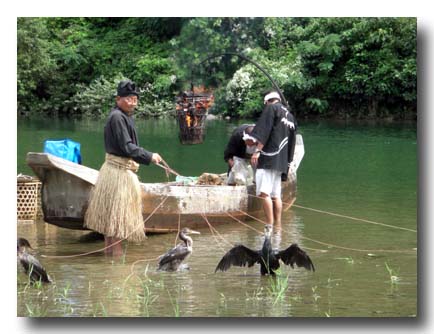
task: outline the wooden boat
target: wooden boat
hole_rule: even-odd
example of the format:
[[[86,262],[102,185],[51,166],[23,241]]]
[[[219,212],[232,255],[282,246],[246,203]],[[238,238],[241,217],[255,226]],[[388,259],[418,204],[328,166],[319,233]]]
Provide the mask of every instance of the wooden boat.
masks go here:
[[[153,233],[166,233],[178,230],[178,225],[194,228],[207,227],[207,223],[203,217],[205,215],[210,223],[215,224],[219,223],[236,222],[230,215],[240,219],[246,218],[244,212],[254,215],[262,214],[262,200],[255,196],[255,186],[202,185],[185,185],[175,182],[165,183],[141,183],[143,203],[143,216],[145,220],[164,199],[164,204],[145,222],[145,231]],[[27,156],[27,163],[33,170],[42,183],[41,193],[43,218],[46,223],[70,229],[86,229],[83,225],[89,194],[98,177],[98,171],[91,168],[68,161],[50,154],[29,152]],[[289,203],[295,201],[296,181],[296,176],[293,172],[289,177],[287,182],[282,182],[282,198],[284,202]]]

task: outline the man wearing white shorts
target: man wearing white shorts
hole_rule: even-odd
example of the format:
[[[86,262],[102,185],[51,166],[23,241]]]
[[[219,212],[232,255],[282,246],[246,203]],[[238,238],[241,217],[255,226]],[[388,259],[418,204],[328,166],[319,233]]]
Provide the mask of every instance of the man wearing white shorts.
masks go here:
[[[256,194],[258,197],[261,193],[269,195],[272,198],[281,198],[281,172],[276,170],[258,169],[256,176]]]
[[[294,153],[296,129],[296,122],[294,117],[287,108],[282,104],[280,95],[275,91],[271,91],[265,95],[264,100],[265,107],[257,123],[250,136],[257,141],[257,149],[251,158],[252,166],[257,166],[256,175],[256,190],[257,196],[263,197],[263,207],[266,218],[268,224],[273,224],[280,225],[281,221],[282,208],[281,191],[281,181],[287,179],[289,165],[292,161]]]

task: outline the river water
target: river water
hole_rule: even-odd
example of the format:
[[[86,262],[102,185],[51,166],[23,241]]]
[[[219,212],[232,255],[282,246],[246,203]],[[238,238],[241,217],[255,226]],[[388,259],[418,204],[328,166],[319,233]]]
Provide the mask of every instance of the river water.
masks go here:
[[[28,239],[35,249],[36,254],[54,280],[52,285],[30,286],[26,277],[18,268],[17,299],[17,316],[70,317],[96,316],[123,317],[257,317],[413,317],[417,315],[417,132],[415,123],[315,122],[300,121],[300,131],[303,136],[306,153],[298,171],[298,190],[295,205],[283,214],[281,230],[274,231],[272,239],[275,248],[283,249],[295,242],[308,252],[317,270],[313,273],[300,268],[293,269],[283,265],[277,278],[260,277],[258,267],[246,268],[232,267],[228,272],[213,273],[217,263],[232,244],[240,243],[257,250],[262,244],[262,223],[255,221],[247,221],[254,230],[237,223],[217,226],[217,230],[225,242],[206,227],[200,229],[201,235],[194,235],[194,251],[188,261],[191,270],[174,273],[157,272],[155,258],[174,246],[176,234],[151,235],[141,244],[125,244],[123,257],[113,259],[100,253],[78,257],[54,257],[84,253],[102,248],[104,242],[84,240],[88,232],[63,229],[39,221],[32,224],[17,224],[17,234]],[[197,176],[204,172],[221,173],[226,170],[223,151],[231,132],[241,121],[232,122],[221,120],[208,121],[205,142],[200,145],[180,145],[176,122],[172,119],[136,120],[141,145],[151,151],[160,153],[171,167],[184,176]],[[44,139],[70,138],[81,143],[83,165],[98,169],[103,161],[103,121],[78,121],[50,119],[18,119],[17,173],[33,175],[24,160],[28,151],[41,152]],[[166,181],[165,172],[156,166],[142,166],[138,174],[142,182]]]

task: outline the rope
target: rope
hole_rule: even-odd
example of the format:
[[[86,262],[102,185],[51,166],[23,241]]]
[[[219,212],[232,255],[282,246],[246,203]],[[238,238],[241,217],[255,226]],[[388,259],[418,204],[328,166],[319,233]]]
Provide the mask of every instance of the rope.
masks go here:
[[[263,225],[268,225],[267,223],[241,210],[237,211],[245,215],[258,221],[259,222],[265,224]],[[240,220],[229,214],[228,215],[238,222],[254,230],[259,234],[263,234],[263,232],[261,232],[240,221]],[[305,249],[312,250],[320,252],[327,252],[327,250],[318,249],[306,247],[304,246],[303,248]],[[279,228],[283,231],[284,231],[281,227]]]
[[[139,260],[135,261],[131,266],[131,272],[128,276],[124,282],[124,289],[126,284],[133,275],[137,275],[136,274],[134,271],[134,267],[137,263],[142,262],[147,262],[159,260],[160,256],[155,257],[157,258]],[[180,230],[180,215],[179,213],[178,222],[178,231],[176,234],[175,242],[175,246],[173,247],[176,247],[176,245]]]
[[[130,278],[134,275],[138,275],[134,272],[134,267],[137,263],[142,262],[146,262],[158,260],[159,257],[155,257],[157,258],[147,259],[136,260],[131,266],[131,272],[124,281],[123,286],[123,290],[125,290],[125,287]]]
[[[264,233],[260,231],[256,229],[255,229],[247,224],[244,223],[235,217],[227,213],[229,216],[238,222],[255,231],[259,234],[263,234]],[[248,216],[255,219],[264,224],[268,224],[267,223],[260,220],[255,217],[252,216],[243,211],[239,210],[239,212],[243,213]],[[303,248],[305,249],[312,250],[320,252],[327,252],[327,250],[318,249],[306,247],[304,246]],[[281,227],[279,228],[282,230],[283,230]]]
[[[260,234],[262,234],[264,233],[260,231],[243,222],[237,218],[231,215],[231,214],[227,212],[225,213],[236,221],[245,226],[255,231]]]
[[[316,212],[330,215],[353,220],[358,221],[366,222],[367,223],[392,228],[404,230],[412,232],[417,233],[417,231],[412,229],[396,226],[377,222],[364,219],[339,214],[331,212],[315,209],[298,205],[294,204],[292,204],[292,206],[299,208]],[[261,197],[251,194],[247,194],[250,196],[262,199],[265,199]],[[282,204],[291,205],[291,203],[285,202],[282,201]]]
[[[42,254],[41,257],[50,258],[71,258],[85,256],[91,254],[97,253],[105,250],[129,238],[127,237],[124,238],[119,240],[115,242],[110,245],[103,248],[88,252],[70,255],[63,255],[59,256],[45,255]],[[167,200],[168,196],[166,196],[160,203],[149,215],[144,221],[144,226],[146,223],[152,216],[164,203]],[[133,234],[135,231],[134,229]]]
[[[181,217],[179,212],[178,219],[178,229],[175,240],[174,247],[176,247],[178,238],[180,231],[180,223]]]
[[[303,239],[321,244],[329,247],[342,249],[361,252],[370,252],[374,253],[375,252],[396,253],[412,253],[415,251],[413,250],[380,250],[370,250],[362,249],[350,248],[336,245],[322,242],[317,240],[302,236],[299,238]],[[241,210],[238,211],[264,224],[268,224],[266,222],[259,219]],[[314,250],[322,252],[326,252],[326,250],[312,249]],[[306,247],[305,247],[303,248],[310,249]],[[282,231],[284,231],[281,227]]]
[[[179,173],[174,170],[168,165],[164,159],[163,159],[160,161],[164,164],[162,165],[159,163],[155,164],[158,166],[162,168],[166,171],[166,175],[168,175],[168,173],[171,173],[177,176],[182,176]]]
[[[368,220],[360,218],[357,218],[349,216],[339,214],[325,211],[306,207],[294,204],[293,206],[299,208],[316,212],[330,215],[353,220],[360,221],[376,225],[378,225],[392,228],[404,230],[412,232],[417,233],[417,231],[412,229],[396,226],[386,224]]]
[[[264,221],[260,220],[260,219],[249,214],[248,213],[241,210],[238,211],[240,212],[245,215],[246,215],[251,218],[261,223],[266,224],[268,224]]]
[[[265,225],[269,224],[264,221],[260,220],[260,219],[253,216],[249,214],[248,213],[241,210],[239,210],[239,212],[261,223]],[[316,251],[321,252],[327,252],[327,250],[312,248],[304,246],[303,247],[304,249]],[[280,228],[282,231],[286,231],[281,227],[280,225]]]
[[[205,214],[201,214],[205,221],[207,223],[214,238],[218,247],[224,252],[226,252],[220,245],[220,244],[217,239],[213,231],[214,230],[215,232],[221,239],[232,247],[234,246],[233,244],[228,241],[222,236],[221,235],[210,223],[206,217]]]
[[[129,158],[126,158],[117,156],[107,153],[106,152],[105,158],[105,162],[119,168],[124,169],[130,170],[136,173],[138,172],[139,168],[140,165],[133,160]]]
[[[313,239],[307,237],[301,236],[302,239],[304,239],[321,244],[329,247],[347,250],[361,252],[376,253],[374,252],[381,253],[379,252],[386,253],[404,253],[409,254],[414,252],[414,250],[394,250],[374,249],[359,249],[340,246],[339,246],[332,244],[326,243]]]
[[[215,235],[213,230],[211,226],[208,221],[204,218],[204,219],[208,224],[209,229],[215,241],[215,242],[220,249],[223,250],[223,249],[220,245],[219,241],[217,239],[216,235]]]
[[[207,223],[211,233],[214,239],[217,246],[223,251],[224,251],[222,245],[221,247],[220,243],[217,238],[213,230],[213,228],[209,222],[206,218],[207,217],[203,216],[204,219]]]

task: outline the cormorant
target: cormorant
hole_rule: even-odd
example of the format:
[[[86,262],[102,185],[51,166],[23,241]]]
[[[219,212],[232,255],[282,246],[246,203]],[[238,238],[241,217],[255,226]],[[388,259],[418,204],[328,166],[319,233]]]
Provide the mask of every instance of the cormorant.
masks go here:
[[[178,270],[181,264],[192,252],[192,247],[193,243],[192,238],[187,235],[192,234],[200,234],[200,232],[195,231],[188,228],[184,228],[178,234],[179,238],[185,243],[179,243],[178,245],[159,257],[158,270],[170,271],[174,271]]]
[[[270,274],[274,276],[275,272],[280,266],[279,260],[281,260],[284,264],[289,265],[293,268],[295,263],[298,267],[303,267],[309,270],[315,271],[314,266],[309,256],[303,250],[299,248],[297,244],[293,244],[286,249],[282,251],[272,249],[271,240],[271,236],[272,226],[267,224],[264,230],[265,239],[261,250],[253,250],[243,245],[238,245],[234,247],[225,254],[216,267],[215,272],[219,270],[224,271],[228,270],[232,265],[241,267],[246,266],[251,267],[256,263],[260,264],[261,275]]]
[[[27,252],[27,247],[31,249],[32,248],[28,240],[24,238],[17,238],[17,259],[21,264],[24,268],[25,272],[33,283],[40,281],[46,283],[51,283],[52,281],[50,277],[37,258]]]

